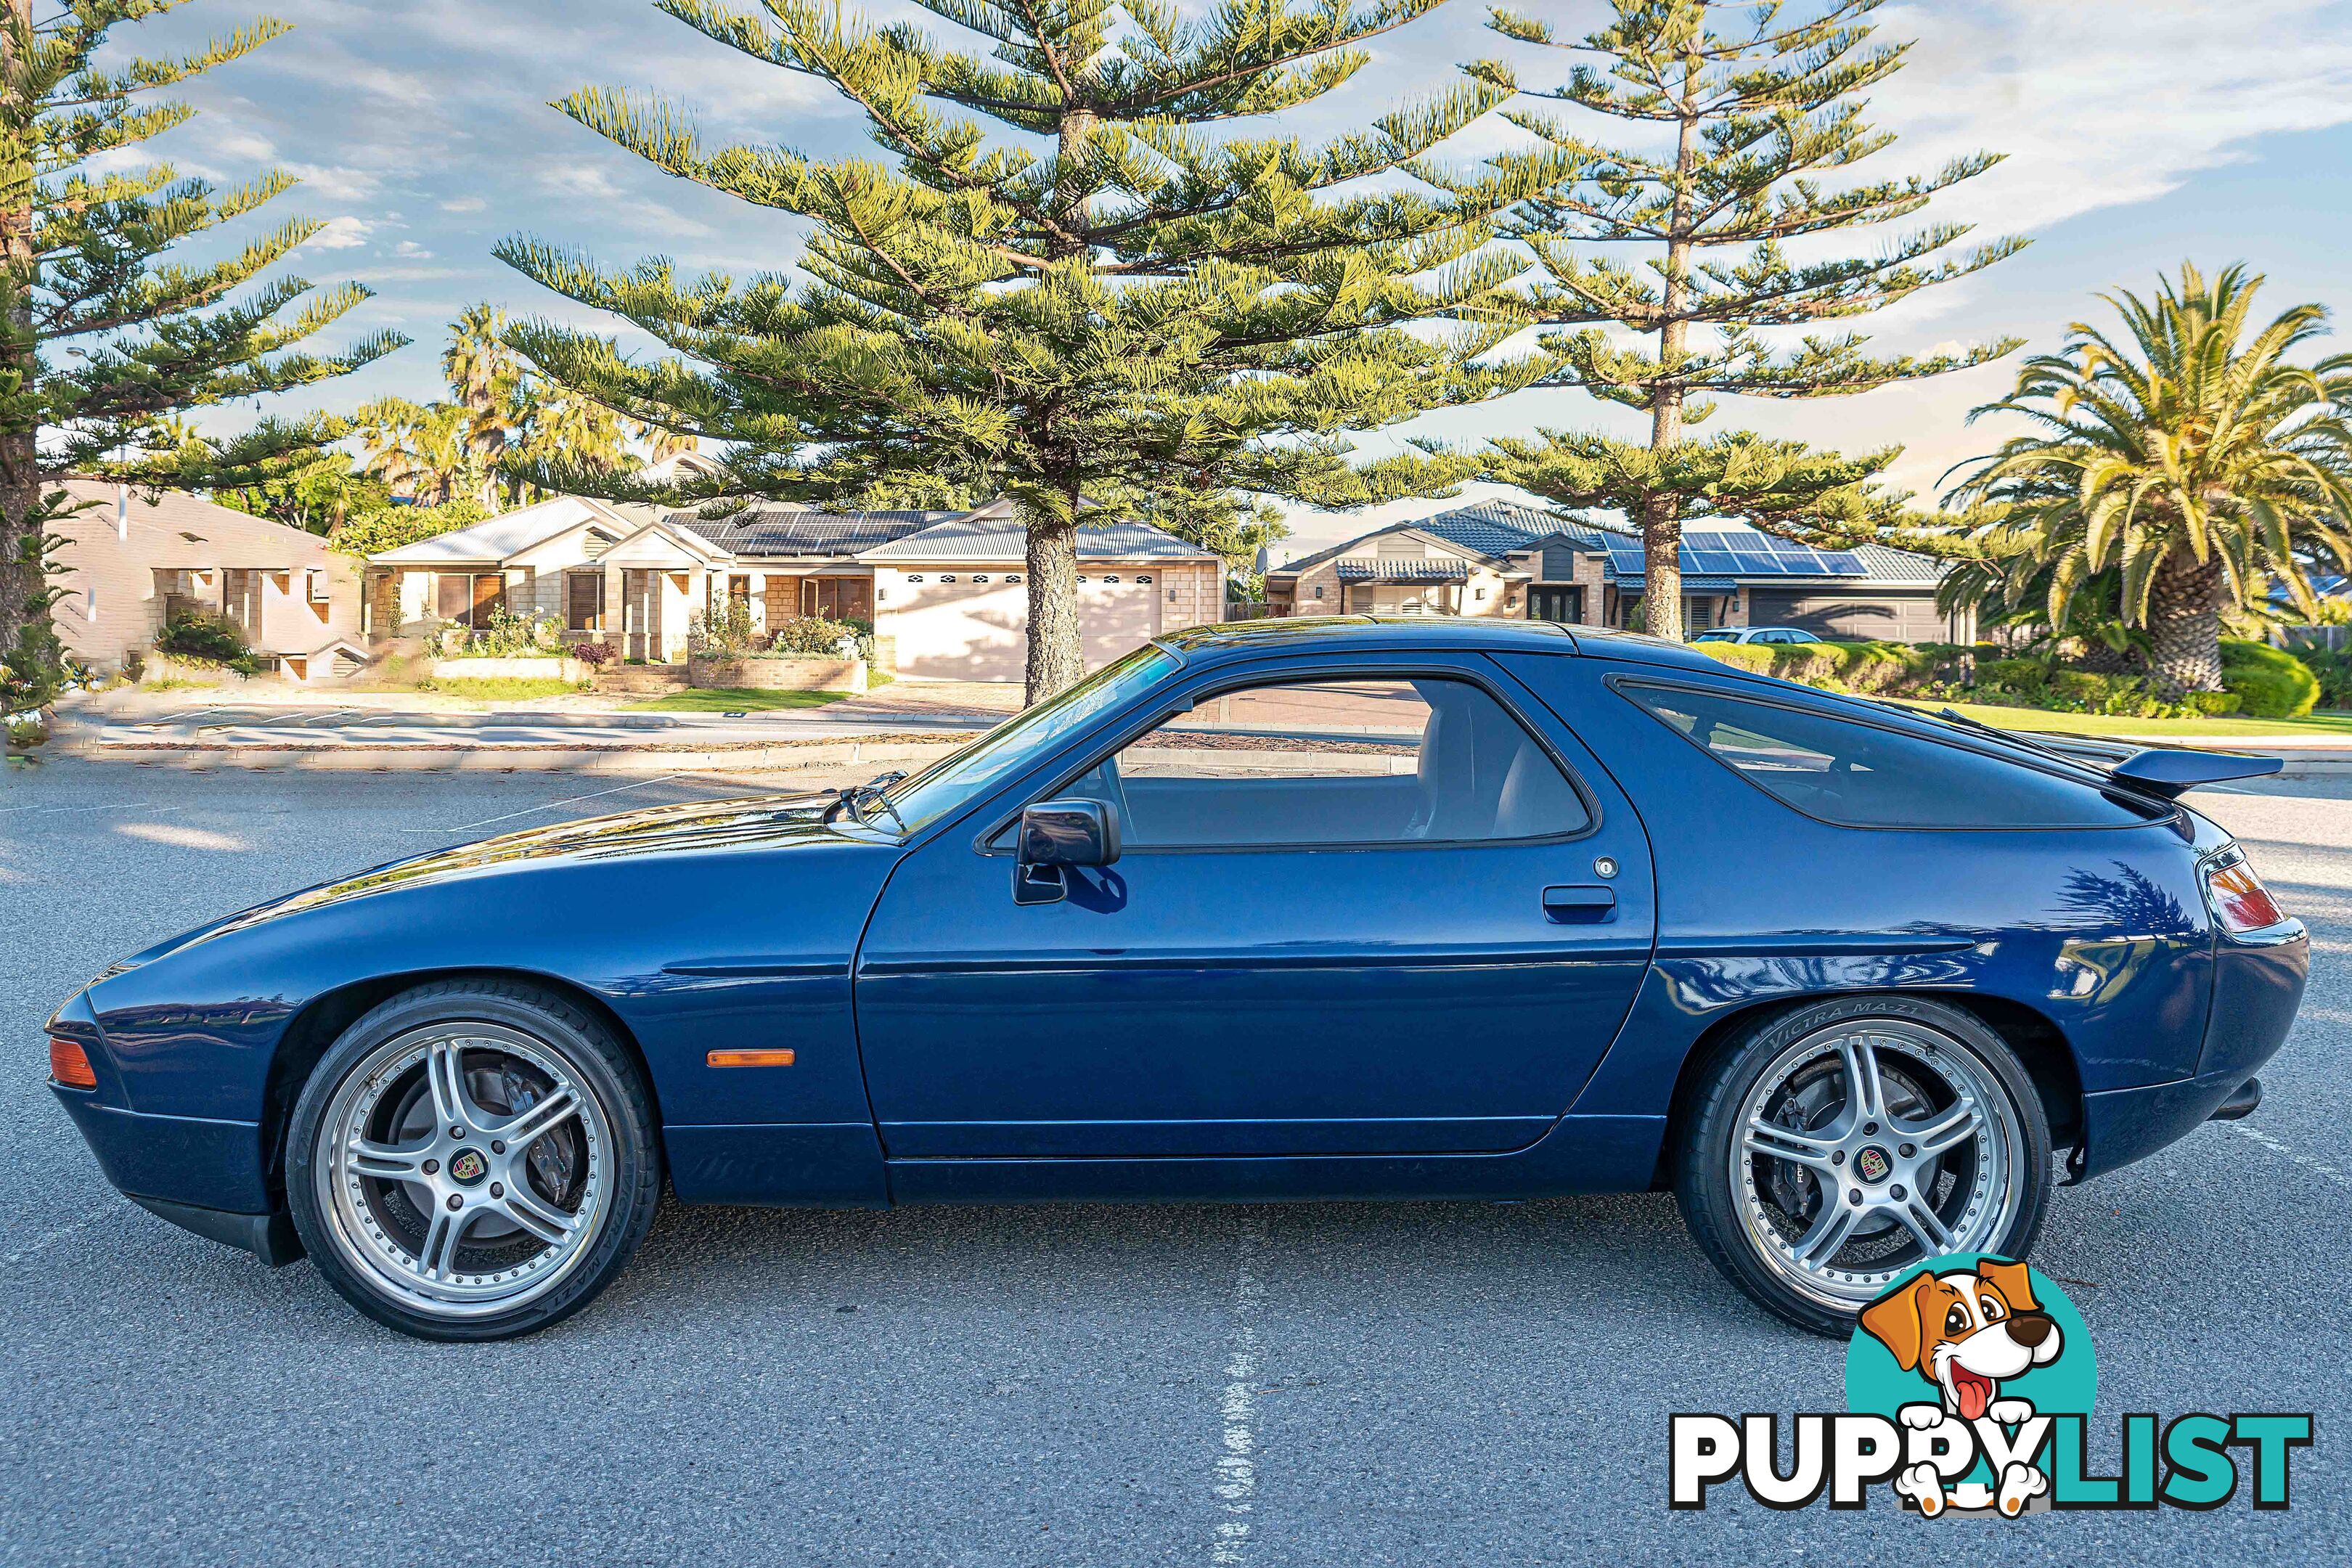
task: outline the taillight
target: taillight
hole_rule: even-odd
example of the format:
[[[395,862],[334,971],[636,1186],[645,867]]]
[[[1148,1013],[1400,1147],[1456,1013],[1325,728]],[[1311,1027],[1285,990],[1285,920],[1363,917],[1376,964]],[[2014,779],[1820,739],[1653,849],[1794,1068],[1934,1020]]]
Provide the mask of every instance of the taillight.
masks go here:
[[[2211,908],[2227,931],[2241,934],[2263,930],[2281,924],[2287,919],[2241,850],[2231,848],[2206,867],[2205,879]]]
[[[96,1089],[96,1076],[83,1047],[74,1041],[53,1037],[48,1041],[50,1077],[60,1085],[80,1089]]]

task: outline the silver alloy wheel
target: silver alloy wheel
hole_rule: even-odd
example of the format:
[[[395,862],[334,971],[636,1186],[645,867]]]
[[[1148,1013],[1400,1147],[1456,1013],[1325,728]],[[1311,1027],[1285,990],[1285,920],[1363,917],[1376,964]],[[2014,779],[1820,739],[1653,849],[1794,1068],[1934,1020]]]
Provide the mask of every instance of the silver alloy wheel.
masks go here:
[[[614,1136],[607,1111],[578,1070],[548,1043],[504,1026],[455,1021],[406,1030],[376,1048],[340,1083],[320,1122],[314,1168],[319,1205],[338,1251],[369,1286],[409,1310],[446,1319],[475,1319],[512,1310],[553,1289],[586,1257],[610,1206]]]
[[[2008,1236],[2030,1196],[2032,1174],[2024,1131],[2000,1080],[1982,1060],[1952,1037],[1916,1022],[1890,1017],[1840,1021],[1803,1037],[1777,1055],[1741,1102],[1729,1156],[1731,1185],[1743,1227],[1756,1254],[1785,1282],[1812,1300],[1846,1310],[1871,1300],[1912,1263],[1945,1253],[1990,1250]]]

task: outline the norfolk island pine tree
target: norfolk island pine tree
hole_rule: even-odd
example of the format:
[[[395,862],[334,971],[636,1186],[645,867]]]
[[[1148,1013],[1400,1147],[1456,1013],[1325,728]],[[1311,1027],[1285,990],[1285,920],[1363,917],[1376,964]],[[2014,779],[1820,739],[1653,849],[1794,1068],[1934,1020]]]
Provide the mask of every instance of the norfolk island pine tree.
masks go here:
[[[1546,339],[1559,365],[1545,384],[1575,387],[1651,415],[1646,444],[1565,430],[1495,446],[1486,472],[1570,506],[1621,506],[1642,529],[1645,546],[1644,630],[1677,639],[1684,634],[1677,546],[1685,520],[1727,514],[1812,542],[1848,542],[1906,520],[1902,500],[1869,486],[1900,447],[1850,459],[1740,431],[1696,443],[1685,431],[1714,411],[1706,393],[1803,399],[1844,395],[1980,364],[2019,346],[2012,338],[1927,357],[1872,357],[1858,333],[1807,334],[1791,346],[1766,334],[1868,313],[2008,258],[2025,242],[2009,237],[1937,261],[1969,228],[1942,223],[1902,235],[1874,254],[1799,262],[1785,248],[1815,237],[1893,222],[1920,210],[1937,192],[1992,168],[1999,155],[1970,153],[1931,174],[1826,190],[1817,182],[1885,148],[1894,138],[1864,122],[1864,93],[1899,69],[1908,45],[1873,45],[1867,17],[1884,0],[1832,0],[1791,10],[1776,0],[1612,0],[1610,21],[1582,38],[1565,38],[1543,16],[1495,9],[1489,25],[1518,43],[1593,58],[1573,62],[1563,86],[1526,93],[1654,131],[1656,146],[1609,147],[1584,139],[1572,117],[1520,103],[1503,111],[1537,143],[1492,161],[1511,184],[1538,188],[1503,226],[1543,264],[1530,304],[1556,331]],[[1508,63],[1483,60],[1465,68],[1481,84],[1518,90]],[[1646,267],[1631,266],[1608,253],[1629,246],[1647,250]]]
[[[161,163],[118,169],[108,156],[166,132],[193,116],[192,107],[148,96],[247,53],[289,29],[266,16],[186,56],[93,63],[110,29],[173,10],[185,0],[72,0],[37,21],[30,0],[0,0],[0,692],[10,708],[39,707],[56,688],[61,652],[49,615],[57,595],[47,580],[62,541],[47,528],[74,505],[52,482],[68,475],[117,479],[156,488],[190,489],[265,482],[340,457],[322,449],[342,431],[338,420],[263,421],[237,437],[192,437],[183,417],[190,412],[345,374],[407,341],[394,332],[373,335],[339,354],[289,352],[369,296],[355,283],[313,294],[308,281],[286,276],[245,289],[324,225],[293,219],[220,261],[189,268],[164,259],[173,246],[259,208],[296,182],[276,171],[226,192]]]
[[[859,109],[880,155],[823,161],[782,147],[708,146],[681,110],[594,89],[556,107],[671,174],[813,223],[800,276],[683,279],[661,258],[618,272],[535,238],[508,239],[500,256],[554,291],[621,318],[671,352],[639,361],[614,340],[530,320],[509,339],[548,376],[649,426],[709,439],[728,456],[726,477],[667,493],[719,505],[747,497],[935,506],[1010,496],[1027,526],[1028,698],[1041,700],[1082,673],[1075,582],[1081,517],[1139,517],[1223,549],[1250,543],[1260,496],[1345,507],[1403,495],[1447,493],[1475,462],[1415,452],[1354,466],[1346,435],[1526,386],[1548,362],[1495,352],[1528,317],[1515,281],[1528,263],[1492,246],[1494,216],[1532,193],[1535,174],[1457,181],[1431,163],[1433,149],[1508,95],[1473,80],[1320,144],[1234,127],[1324,99],[1366,64],[1365,42],[1427,15],[1441,0],[1225,5],[1193,21],[1155,0],[919,0],[993,47],[985,56],[943,47],[912,25],[873,27],[824,0],[772,0],[756,17],[700,0],[664,0],[661,9],[752,58],[826,80]],[[626,484],[539,465],[536,482],[618,496]]]

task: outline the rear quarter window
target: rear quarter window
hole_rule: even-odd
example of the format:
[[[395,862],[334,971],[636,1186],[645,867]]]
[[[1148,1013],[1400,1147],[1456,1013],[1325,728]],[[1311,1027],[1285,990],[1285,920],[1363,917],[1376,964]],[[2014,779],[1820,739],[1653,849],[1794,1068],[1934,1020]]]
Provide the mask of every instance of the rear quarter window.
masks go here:
[[[1825,822],[1858,827],[1970,828],[2099,827],[2141,825],[2150,818],[2085,784],[1976,751],[1864,723],[1716,692],[1627,683],[1619,692],[1717,761],[1786,805]]]

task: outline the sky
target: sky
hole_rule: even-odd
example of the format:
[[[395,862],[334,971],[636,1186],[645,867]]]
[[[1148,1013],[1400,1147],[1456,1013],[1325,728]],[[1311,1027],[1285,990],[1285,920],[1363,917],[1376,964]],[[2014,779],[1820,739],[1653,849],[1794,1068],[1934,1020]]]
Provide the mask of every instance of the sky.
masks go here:
[[[821,82],[744,58],[636,0],[280,0],[293,32],[177,89],[200,113],[145,151],[225,184],[280,166],[302,183],[265,211],[320,218],[327,226],[284,268],[320,284],[355,279],[376,296],[337,325],[340,339],[393,327],[415,343],[284,408],[347,408],[378,395],[439,395],[446,323],[470,302],[610,328],[505,268],[489,252],[502,236],[531,234],[622,265],[659,254],[688,268],[742,274],[789,268],[802,247],[799,221],[669,178],[562,116],[548,101],[589,84],[651,92],[692,110],[708,136],[842,156],[861,149],[860,120]],[[2352,310],[2352,0],[1914,0],[1876,13],[1879,39],[1913,42],[1906,67],[1873,90],[1868,117],[1897,140],[1852,172],[1856,180],[1923,173],[1979,148],[2007,155],[1994,170],[1938,196],[1927,216],[1978,226],[1968,243],[2014,233],[2032,242],[2019,257],[1853,323],[1882,351],[1919,353],[2007,336],[2054,350],[2071,321],[2101,317],[2101,290],[2147,290],[2187,258],[2210,268],[2241,259],[2266,276],[2272,310],[2306,300]],[[2010,385],[2015,356],[1975,370],[1850,397],[1794,402],[1728,399],[1700,433],[1744,426],[1848,451],[1902,446],[1892,482],[1931,497],[1946,469],[1998,444],[2000,426],[1967,416]],[[1568,60],[1495,36],[1475,0],[1455,0],[1374,44],[1370,66],[1290,128],[1326,134],[1449,84],[1454,62],[1501,57],[1532,87],[1559,80]],[[1567,389],[1532,392],[1366,437],[1365,452],[1389,451],[1407,433],[1460,441],[1543,427],[1643,432],[1643,417]],[[203,0],[154,23],[118,30],[118,53],[163,53],[251,20],[237,0]],[[1277,560],[1439,505],[1419,501],[1345,515],[1296,511]],[[1586,31],[1604,11],[1589,0],[1522,0],[1565,34]],[[1490,119],[1442,150],[1465,166],[1514,134]],[[1874,250],[1884,239],[1866,231],[1839,243]],[[895,17],[911,7],[884,0],[867,13]]]

